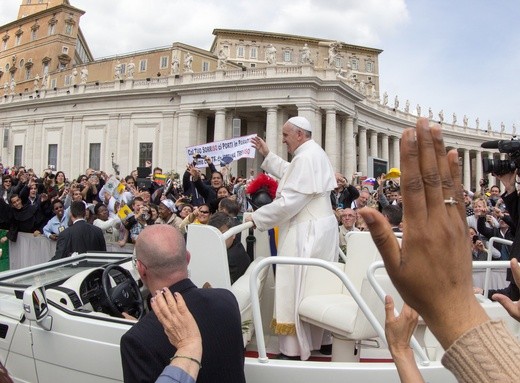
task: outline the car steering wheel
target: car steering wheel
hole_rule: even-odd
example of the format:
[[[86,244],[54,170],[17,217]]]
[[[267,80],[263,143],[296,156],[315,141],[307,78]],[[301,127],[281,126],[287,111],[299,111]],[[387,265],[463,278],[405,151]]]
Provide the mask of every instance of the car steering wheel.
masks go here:
[[[134,279],[129,271],[118,265],[111,264],[105,268],[102,277],[102,281],[103,291],[106,299],[107,307],[110,312],[110,314],[119,317],[123,317],[122,312],[125,312],[139,320],[144,314],[144,303],[137,283]],[[116,286],[112,287],[110,276],[111,270],[115,270],[123,276],[123,280],[119,282],[116,281]]]

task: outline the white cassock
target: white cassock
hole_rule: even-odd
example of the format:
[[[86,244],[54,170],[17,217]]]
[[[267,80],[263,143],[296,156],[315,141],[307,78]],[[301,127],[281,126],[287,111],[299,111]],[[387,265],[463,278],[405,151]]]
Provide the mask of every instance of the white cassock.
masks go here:
[[[310,258],[318,258],[330,261],[338,260],[338,224],[331,206],[330,193],[337,186],[333,168],[324,150],[313,140],[309,140],[297,148],[290,163],[270,151],[262,164],[262,169],[280,179],[274,201],[251,214],[258,229],[265,230],[279,226],[278,256]],[[306,267],[286,265],[276,265],[275,315],[275,331],[279,336],[280,352],[290,356],[300,355],[302,360],[307,360],[312,350],[320,348],[323,333],[322,329],[299,321],[297,312],[304,286]]]

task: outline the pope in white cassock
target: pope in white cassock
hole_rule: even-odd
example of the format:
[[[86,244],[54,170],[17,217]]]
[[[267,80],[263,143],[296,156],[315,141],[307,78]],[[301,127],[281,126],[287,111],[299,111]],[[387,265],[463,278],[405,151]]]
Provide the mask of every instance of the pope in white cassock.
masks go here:
[[[330,199],[330,192],[337,187],[334,171],[326,153],[312,138],[312,126],[305,117],[292,117],[284,124],[282,140],[293,157],[290,163],[270,151],[265,142],[259,136],[252,139],[253,146],[266,158],[261,166],[268,173],[280,179],[275,200],[252,213],[251,218],[258,229],[265,230],[279,226],[278,256],[310,258],[318,258],[330,261],[337,261],[338,224],[333,212]],[[320,349],[323,333],[323,329],[298,321],[297,308],[301,300],[306,267],[286,265],[277,265],[276,270],[275,310],[274,317],[275,331],[279,336],[280,351],[287,356],[299,356],[303,360],[308,359],[312,350]]]

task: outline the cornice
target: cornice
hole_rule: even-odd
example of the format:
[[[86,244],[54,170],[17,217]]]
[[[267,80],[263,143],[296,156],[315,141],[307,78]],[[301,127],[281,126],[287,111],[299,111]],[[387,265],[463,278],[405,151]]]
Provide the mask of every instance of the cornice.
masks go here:
[[[215,40],[219,37],[219,34],[223,35],[222,37],[231,35],[238,36],[247,36],[257,41],[269,40],[291,40],[305,42],[312,42],[318,44],[321,42],[337,42],[334,40],[296,35],[272,32],[249,30],[227,29],[221,29],[217,28],[213,30],[213,35],[216,35]],[[355,45],[343,42],[340,43],[348,48],[369,52],[373,54],[379,54],[384,51],[380,49]],[[215,41],[213,42],[211,50],[214,50]]]

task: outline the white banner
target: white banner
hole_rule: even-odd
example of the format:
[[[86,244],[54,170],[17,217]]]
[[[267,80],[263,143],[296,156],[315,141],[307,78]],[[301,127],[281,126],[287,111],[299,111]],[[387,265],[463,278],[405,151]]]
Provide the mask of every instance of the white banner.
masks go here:
[[[232,139],[214,142],[188,147],[186,148],[186,152],[188,163],[195,162],[197,167],[206,167],[207,163],[203,159],[208,156],[210,157],[215,166],[224,166],[236,160],[243,158],[255,158],[256,149],[252,145],[251,138],[257,136],[255,134]]]

